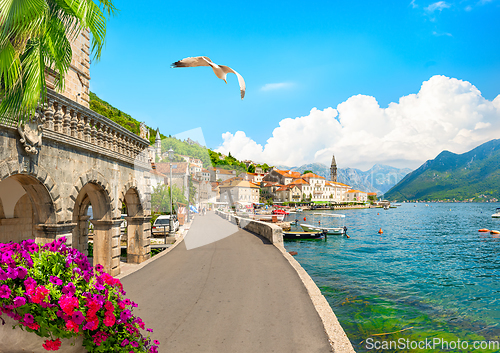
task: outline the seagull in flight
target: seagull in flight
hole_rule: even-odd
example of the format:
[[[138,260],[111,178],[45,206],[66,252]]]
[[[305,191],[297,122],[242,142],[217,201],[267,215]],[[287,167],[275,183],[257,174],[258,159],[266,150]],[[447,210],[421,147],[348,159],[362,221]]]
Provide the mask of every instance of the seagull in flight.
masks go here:
[[[241,99],[243,99],[245,95],[245,91],[246,87],[243,77],[238,73],[229,67],[222,65],[218,65],[211,61],[211,59],[205,56],[200,56],[196,57],[189,57],[173,63],[171,67],[173,68],[186,67],[211,66],[216,76],[221,79],[227,84],[226,77],[228,73],[233,73],[237,76],[240,88],[241,95]]]

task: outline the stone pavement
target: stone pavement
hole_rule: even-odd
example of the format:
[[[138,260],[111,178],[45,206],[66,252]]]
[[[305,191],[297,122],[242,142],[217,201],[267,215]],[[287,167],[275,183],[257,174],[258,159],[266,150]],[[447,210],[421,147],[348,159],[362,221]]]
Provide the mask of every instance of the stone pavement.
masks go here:
[[[133,312],[142,318],[154,331],[151,338],[160,340],[160,352],[188,353],[229,353],[246,352],[251,353],[332,352],[324,327],[307,291],[296,272],[277,248],[265,239],[240,229],[209,211],[206,216],[196,216],[184,241],[169,252],[121,279],[128,296],[140,305]]]

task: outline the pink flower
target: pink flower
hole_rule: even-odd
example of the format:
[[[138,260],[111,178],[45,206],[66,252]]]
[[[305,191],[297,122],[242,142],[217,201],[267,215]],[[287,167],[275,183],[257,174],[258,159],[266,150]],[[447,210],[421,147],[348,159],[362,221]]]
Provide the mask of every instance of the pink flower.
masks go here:
[[[73,315],[74,311],[74,309],[78,307],[79,305],[78,299],[74,297],[67,295],[63,295],[59,300],[58,304],[59,303],[62,310],[68,315]]]
[[[79,325],[74,322],[75,321],[70,320],[66,322],[66,327],[68,331],[74,331],[76,333],[80,332],[79,331]]]
[[[59,338],[55,339],[57,340],[46,340],[44,344],[41,346],[47,350],[52,351],[56,351],[60,348],[61,344],[61,342]]]
[[[103,321],[104,325],[108,327],[113,326],[115,324],[116,320],[115,316],[112,314],[108,314],[108,312],[107,312]]]

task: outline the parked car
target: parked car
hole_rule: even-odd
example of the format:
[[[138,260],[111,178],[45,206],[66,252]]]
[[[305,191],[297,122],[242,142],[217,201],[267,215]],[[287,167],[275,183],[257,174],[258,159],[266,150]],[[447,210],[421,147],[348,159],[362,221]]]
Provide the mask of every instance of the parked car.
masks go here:
[[[169,227],[170,215],[162,215],[157,218],[153,224],[152,230],[151,230],[153,235],[161,235],[168,234],[169,232]],[[177,231],[179,228],[179,223],[177,219],[176,215],[173,216],[174,231]]]

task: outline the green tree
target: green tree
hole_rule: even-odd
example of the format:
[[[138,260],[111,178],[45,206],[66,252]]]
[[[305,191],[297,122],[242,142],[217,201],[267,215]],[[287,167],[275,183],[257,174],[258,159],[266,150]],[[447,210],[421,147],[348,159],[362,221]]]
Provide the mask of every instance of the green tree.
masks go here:
[[[151,208],[153,212],[157,213],[161,213],[170,214],[171,207],[170,186],[163,184],[154,188],[151,194]],[[187,204],[187,201],[184,195],[184,192],[174,184],[173,189],[173,196],[174,214],[175,212],[175,207],[177,203]]]
[[[248,172],[251,173],[255,173],[255,167],[256,169],[255,165],[251,164],[248,166]]]
[[[100,58],[106,34],[106,17],[115,13],[116,9],[110,0],[50,0],[14,1],[1,0],[0,5],[0,120],[10,119],[21,122],[26,120],[34,114],[36,107],[45,101],[47,88],[45,75],[47,67],[56,70],[58,74],[55,83],[56,90],[62,90],[65,84],[64,79],[72,60],[72,53],[70,41],[77,37],[83,29],[89,29],[92,39],[91,45],[95,61]]]
[[[306,170],[302,173],[305,174],[312,173],[314,172],[310,170]]]

